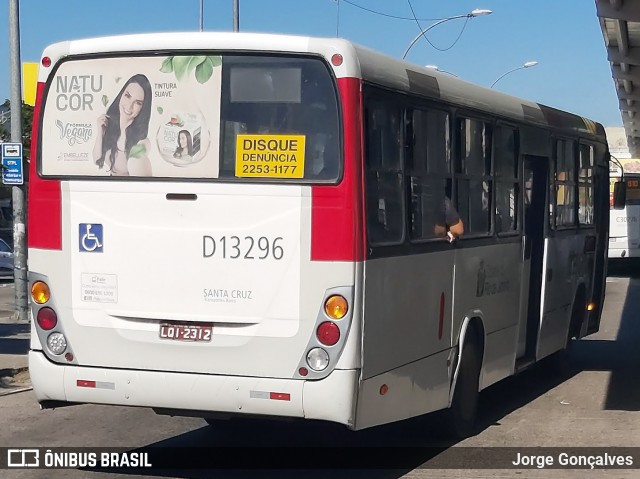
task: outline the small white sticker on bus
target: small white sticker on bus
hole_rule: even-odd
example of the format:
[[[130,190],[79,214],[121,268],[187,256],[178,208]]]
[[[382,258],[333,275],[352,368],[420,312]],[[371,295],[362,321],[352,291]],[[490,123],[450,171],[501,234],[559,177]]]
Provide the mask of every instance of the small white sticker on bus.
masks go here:
[[[117,303],[118,298],[117,275],[111,274],[82,273],[81,284],[81,301],[88,302],[111,303]]]

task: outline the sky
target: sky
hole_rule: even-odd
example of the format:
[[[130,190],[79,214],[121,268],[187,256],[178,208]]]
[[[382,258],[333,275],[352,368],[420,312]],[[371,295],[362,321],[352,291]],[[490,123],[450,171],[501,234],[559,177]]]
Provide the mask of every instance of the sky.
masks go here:
[[[239,21],[240,31],[277,33],[329,37],[339,36],[399,59],[420,30],[412,16],[411,5],[424,30],[443,18],[466,14],[477,8],[492,10],[492,14],[471,19],[453,19],[435,26],[426,33],[433,46],[421,39],[408,51],[407,60],[420,65],[433,65],[473,83],[488,87],[503,74],[530,61],[540,62],[535,67],[517,70],[505,76],[493,87],[499,91],[581,115],[599,122],[608,127],[623,126],[594,0],[254,0],[239,0],[240,8]],[[198,31],[200,23],[200,1],[203,5],[203,30],[208,31],[233,31],[232,0],[21,0],[20,5],[21,62],[38,62],[45,46],[54,42],[97,36],[152,32]],[[0,2],[0,18],[5,23],[0,29],[0,101],[10,97],[8,0]]]

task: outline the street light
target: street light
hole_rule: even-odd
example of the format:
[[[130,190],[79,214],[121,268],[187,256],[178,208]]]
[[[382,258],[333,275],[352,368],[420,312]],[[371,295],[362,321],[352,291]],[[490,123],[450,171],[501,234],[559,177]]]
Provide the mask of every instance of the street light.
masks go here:
[[[493,83],[490,88],[493,88],[496,83],[501,79],[507,75],[517,70],[529,68],[537,65],[539,63],[536,61],[527,61],[527,62],[520,66],[510,70],[505,73],[496,79]]]
[[[473,18],[477,16],[488,15],[492,13],[492,11],[487,9],[474,9],[473,11],[467,14],[454,16],[443,19],[431,25],[425,29],[420,31],[420,33],[414,38],[405,51],[402,57],[404,59],[414,44],[431,29],[443,23],[454,19],[465,18]]]

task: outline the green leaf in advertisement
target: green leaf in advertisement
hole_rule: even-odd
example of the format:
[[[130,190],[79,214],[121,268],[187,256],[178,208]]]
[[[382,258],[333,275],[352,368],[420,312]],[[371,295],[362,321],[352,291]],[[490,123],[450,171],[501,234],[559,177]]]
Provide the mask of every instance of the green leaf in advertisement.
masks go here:
[[[221,56],[217,55],[219,56],[211,56],[207,57],[209,58],[211,62],[213,67],[217,67],[221,65],[222,64],[222,60]]]
[[[106,95],[102,95],[101,101],[103,105],[104,106],[106,107],[109,101],[107,96]]]
[[[199,65],[204,62],[207,58],[206,56],[192,56],[190,60],[188,66],[187,71],[190,72],[196,68]]]
[[[173,56],[170,56],[166,58],[165,59],[162,63],[160,70],[163,73],[169,73],[173,72],[173,63],[172,65]]]
[[[146,148],[143,143],[138,143],[132,147],[129,153],[129,157],[132,158],[139,158],[143,157],[146,153]]]
[[[157,111],[159,114],[163,114],[163,108],[159,106],[158,108],[157,106]]]
[[[187,70],[191,57],[185,56],[174,56],[172,60],[172,64],[175,74],[177,80],[182,80],[186,74]]]
[[[205,61],[197,66],[195,72],[196,79],[200,84],[204,84],[209,80],[213,73],[214,66],[213,64],[212,57],[207,57]]]

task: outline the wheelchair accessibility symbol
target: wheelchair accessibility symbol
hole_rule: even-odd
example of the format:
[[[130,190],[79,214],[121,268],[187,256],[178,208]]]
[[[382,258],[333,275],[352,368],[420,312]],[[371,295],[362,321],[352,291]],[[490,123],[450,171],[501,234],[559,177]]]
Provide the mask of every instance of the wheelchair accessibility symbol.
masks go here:
[[[80,252],[103,252],[103,224],[79,224],[79,248]]]

